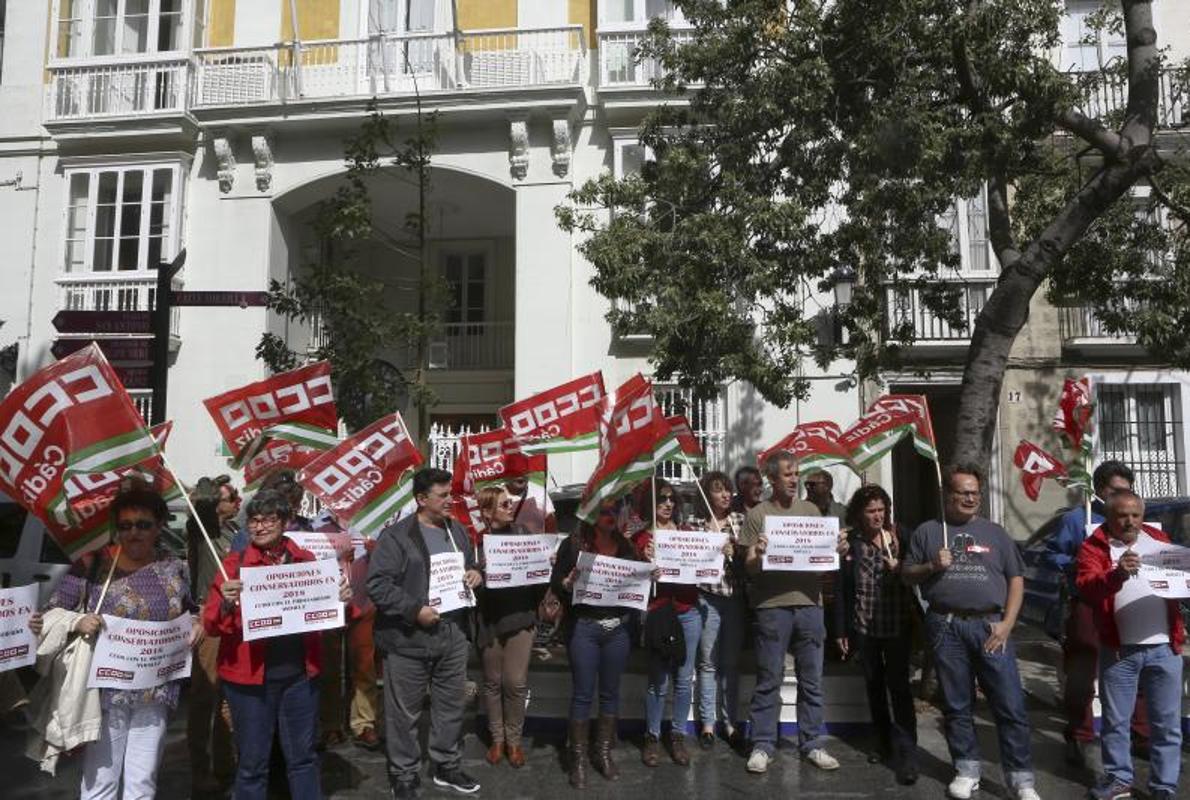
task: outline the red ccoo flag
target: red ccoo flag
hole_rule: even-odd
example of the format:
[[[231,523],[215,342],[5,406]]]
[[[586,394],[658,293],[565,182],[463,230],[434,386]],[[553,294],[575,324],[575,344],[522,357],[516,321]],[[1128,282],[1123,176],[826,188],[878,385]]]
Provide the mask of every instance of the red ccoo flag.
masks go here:
[[[802,469],[824,469],[831,466],[849,463],[848,451],[838,442],[842,431],[836,423],[829,421],[813,421],[796,426],[793,431],[772,446],[758,454],[758,465],[763,469],[764,462],[775,452],[785,450],[793,454]]]
[[[1069,472],[1060,460],[1040,447],[1026,440],[1021,440],[1013,456],[1013,464],[1021,470],[1021,482],[1027,496],[1034,502],[1038,499],[1041,485],[1045,478],[1060,479],[1065,478]]]
[[[503,407],[498,411],[503,425],[510,435],[518,440],[526,453],[563,453],[595,449],[599,447],[598,429],[600,402],[605,393],[601,372],[595,372]]]

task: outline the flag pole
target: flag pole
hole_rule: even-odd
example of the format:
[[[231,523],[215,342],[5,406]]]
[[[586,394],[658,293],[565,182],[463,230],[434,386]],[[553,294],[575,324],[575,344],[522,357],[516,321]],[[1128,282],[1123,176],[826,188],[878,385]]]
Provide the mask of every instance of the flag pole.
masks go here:
[[[93,614],[99,614],[114,574],[115,569],[122,551],[122,544],[117,544],[116,551],[112,558],[112,563],[110,567],[94,610]]]
[[[713,517],[713,511],[709,499],[704,490],[700,481],[696,480],[695,483],[699,493],[705,504],[709,516]],[[684,452],[679,449],[678,453],[687,467],[693,475],[694,467]],[[734,537],[737,533],[731,519],[730,510],[726,518],[728,526]]]
[[[945,515],[945,501],[944,497],[945,489],[943,485],[940,463],[935,457],[934,461],[940,493],[941,519],[943,538],[943,549],[949,548],[948,539],[948,530],[947,521]]]
[[[219,571],[225,581],[231,580],[213,543],[212,539],[195,507],[185,486],[170,463],[164,452],[164,448],[158,447],[158,452],[162,460],[162,464],[171,475],[181,490],[182,495],[204,539]]]

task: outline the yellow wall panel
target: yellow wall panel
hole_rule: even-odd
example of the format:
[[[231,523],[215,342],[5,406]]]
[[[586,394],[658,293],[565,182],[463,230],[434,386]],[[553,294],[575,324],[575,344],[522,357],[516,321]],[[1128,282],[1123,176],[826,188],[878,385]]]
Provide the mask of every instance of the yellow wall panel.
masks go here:
[[[597,0],[568,0],[569,6],[568,20],[570,24],[580,24],[584,26],[589,47],[594,48],[596,43]]]
[[[462,31],[481,29],[506,28],[516,28],[518,20],[517,0],[457,0],[458,26]]]
[[[207,40],[206,46],[213,47],[228,47],[234,45],[234,39],[236,0],[209,0],[210,6],[208,19]]]
[[[300,36],[304,40],[336,39],[340,37],[340,0],[296,0]],[[279,0],[282,5],[281,36],[282,40],[291,40],[293,36],[290,0]]]

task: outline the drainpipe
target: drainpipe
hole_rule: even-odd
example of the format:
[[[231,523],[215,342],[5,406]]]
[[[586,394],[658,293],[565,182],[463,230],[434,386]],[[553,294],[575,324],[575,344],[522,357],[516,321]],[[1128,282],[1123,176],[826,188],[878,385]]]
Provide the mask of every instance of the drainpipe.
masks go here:
[[[292,64],[296,94],[299,99],[303,96],[301,68],[302,58],[302,52],[297,0],[289,0],[289,6],[291,14],[291,31],[292,35],[291,46]]]

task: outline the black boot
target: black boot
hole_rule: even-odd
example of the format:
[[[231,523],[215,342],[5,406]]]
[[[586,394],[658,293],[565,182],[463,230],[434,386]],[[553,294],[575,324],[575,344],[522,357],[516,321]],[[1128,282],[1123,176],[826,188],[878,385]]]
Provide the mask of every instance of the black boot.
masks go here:
[[[570,780],[572,787],[576,789],[585,789],[587,784],[586,769],[586,763],[588,756],[588,736],[589,724],[587,720],[578,720],[570,719],[569,724],[569,737],[568,741]]]
[[[593,761],[595,768],[605,779],[613,781],[619,779],[619,770],[612,758],[612,750],[615,739],[617,721],[615,715],[601,715],[597,722]]]

